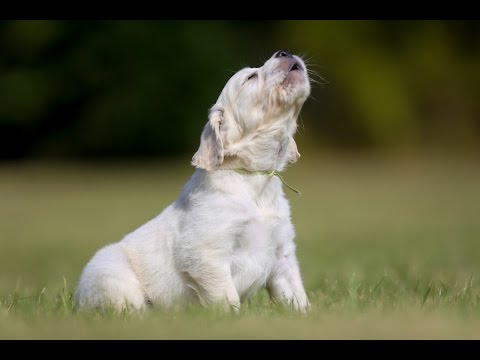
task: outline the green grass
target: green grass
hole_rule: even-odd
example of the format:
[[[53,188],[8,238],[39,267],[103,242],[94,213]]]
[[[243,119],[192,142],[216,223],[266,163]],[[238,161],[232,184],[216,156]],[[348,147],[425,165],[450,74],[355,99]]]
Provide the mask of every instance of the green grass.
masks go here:
[[[143,314],[129,313],[115,314],[107,310],[101,313],[76,313],[72,307],[72,295],[82,268],[97,249],[103,245],[115,241],[156,215],[175,198],[192,171],[187,159],[161,163],[96,164],[68,163],[13,163],[0,165],[0,338],[251,338],[255,339],[272,338],[480,338],[480,166],[473,157],[443,156],[317,156],[308,153],[284,175],[287,182],[302,191],[302,197],[285,190],[291,201],[293,220],[296,226],[298,255],[306,288],[313,308],[307,316],[295,315],[270,302],[264,290],[243,306],[239,316],[224,314],[216,310],[197,307],[174,311],[155,309]]]

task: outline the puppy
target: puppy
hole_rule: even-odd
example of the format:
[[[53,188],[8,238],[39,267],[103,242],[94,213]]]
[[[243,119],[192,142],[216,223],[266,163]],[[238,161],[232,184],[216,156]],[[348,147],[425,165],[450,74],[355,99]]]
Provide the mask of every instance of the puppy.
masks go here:
[[[156,217],[128,235],[120,242],[106,246],[98,251],[86,266],[81,276],[75,296],[76,308],[97,308],[110,305],[119,310],[126,307],[142,309],[149,305],[159,305],[167,308],[198,301],[203,305],[218,304],[238,312],[241,303],[260,288],[266,287],[271,297],[301,312],[305,312],[309,304],[303,285],[295,253],[294,230],[290,217],[290,208],[282,187],[283,180],[279,174],[288,164],[295,163],[300,156],[293,138],[297,125],[297,118],[304,102],[310,94],[310,84],[305,64],[300,58],[285,51],[278,51],[259,68],[244,68],[231,77],[212,108],[202,134],[199,148],[193,157],[192,163],[197,169],[182,191],[177,200]]]

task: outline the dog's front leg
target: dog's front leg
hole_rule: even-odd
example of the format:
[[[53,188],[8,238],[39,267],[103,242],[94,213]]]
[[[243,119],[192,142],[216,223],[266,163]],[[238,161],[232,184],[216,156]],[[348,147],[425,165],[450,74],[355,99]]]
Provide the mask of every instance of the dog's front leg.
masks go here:
[[[275,265],[271,274],[267,282],[267,289],[272,299],[281,301],[287,306],[293,307],[294,310],[306,313],[310,305],[304,289],[295,252],[294,245],[290,249],[286,250],[283,247],[277,251],[277,257]]]
[[[194,271],[189,271],[188,274],[193,281],[191,287],[195,289],[200,302],[205,306],[212,304],[221,304],[227,312],[228,311],[232,310],[236,313],[238,313],[240,309],[240,300],[239,295],[235,287],[231,276],[230,267],[225,264],[205,263],[196,267]]]

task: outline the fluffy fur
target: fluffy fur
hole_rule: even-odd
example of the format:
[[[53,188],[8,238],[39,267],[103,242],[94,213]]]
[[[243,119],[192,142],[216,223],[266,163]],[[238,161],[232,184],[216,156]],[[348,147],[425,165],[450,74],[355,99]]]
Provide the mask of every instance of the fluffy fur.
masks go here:
[[[167,308],[191,302],[199,302],[204,305],[221,304],[227,309],[239,310],[241,303],[259,288],[266,287],[272,297],[304,313],[309,304],[302,282],[295,253],[294,230],[290,217],[290,208],[278,177],[235,172],[234,169],[281,171],[290,163],[296,162],[299,156],[293,136],[296,130],[298,115],[311,90],[305,64],[300,58],[285,52],[277,52],[259,68],[245,68],[236,73],[227,83],[209,114],[209,119],[202,133],[200,146],[191,163],[197,168],[176,201],[165,209],[161,214],[126,236],[119,242],[100,249],[86,266],[81,276],[75,296],[76,307],[95,308],[111,305],[120,310],[127,306],[142,310],[148,305],[159,305]]]

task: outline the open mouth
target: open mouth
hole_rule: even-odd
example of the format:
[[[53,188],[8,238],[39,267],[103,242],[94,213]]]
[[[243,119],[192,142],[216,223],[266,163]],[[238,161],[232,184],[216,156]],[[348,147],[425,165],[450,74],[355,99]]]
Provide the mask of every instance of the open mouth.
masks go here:
[[[302,70],[302,68],[300,64],[296,62],[294,62],[291,66],[289,70],[289,72],[297,70],[300,70],[298,71]]]
[[[301,62],[294,60],[289,63],[287,68],[284,68],[283,73],[284,78],[283,79],[280,84],[283,85],[288,84],[293,86],[296,82],[302,81],[304,68]]]

